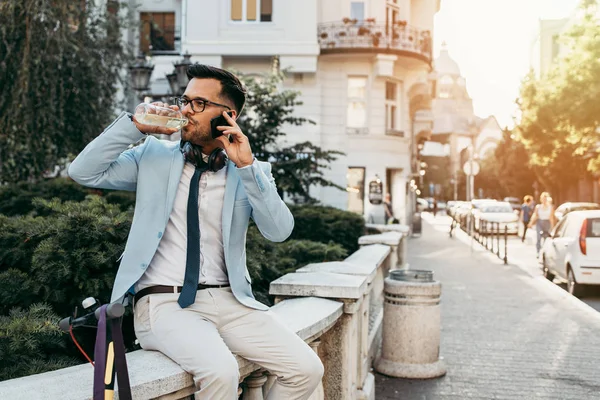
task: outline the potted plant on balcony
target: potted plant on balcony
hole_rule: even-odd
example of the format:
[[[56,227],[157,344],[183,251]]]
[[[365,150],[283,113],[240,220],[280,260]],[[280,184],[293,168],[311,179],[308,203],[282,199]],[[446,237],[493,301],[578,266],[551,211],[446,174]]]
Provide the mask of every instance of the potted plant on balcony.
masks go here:
[[[364,20],[366,21],[364,22],[371,24],[375,24],[376,21],[375,18],[368,18]]]
[[[360,26],[357,33],[359,36],[363,36],[367,35],[371,33],[370,29],[364,26]]]
[[[372,35],[372,42],[374,47],[378,47],[380,43],[380,40],[382,36],[382,34],[381,32],[377,32]]]
[[[402,28],[402,29],[406,27],[407,25],[407,21],[405,20],[400,20],[402,21],[397,21],[397,23],[398,27]]]

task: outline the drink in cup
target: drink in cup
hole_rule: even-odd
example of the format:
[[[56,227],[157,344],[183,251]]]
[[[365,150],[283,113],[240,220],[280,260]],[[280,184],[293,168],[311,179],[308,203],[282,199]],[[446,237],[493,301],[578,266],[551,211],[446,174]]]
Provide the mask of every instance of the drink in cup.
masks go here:
[[[137,121],[142,124],[159,126],[163,127],[180,129],[188,123],[188,120],[183,116],[181,112],[165,107],[160,107],[152,104],[142,103],[136,107],[134,115]]]

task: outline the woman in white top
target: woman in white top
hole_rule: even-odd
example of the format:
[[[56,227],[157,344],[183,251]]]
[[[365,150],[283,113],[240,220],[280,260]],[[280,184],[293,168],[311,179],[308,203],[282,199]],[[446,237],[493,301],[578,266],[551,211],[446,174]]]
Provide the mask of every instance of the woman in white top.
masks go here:
[[[540,196],[540,204],[536,205],[531,219],[528,225],[531,228],[535,223],[537,234],[536,250],[538,257],[541,247],[541,241],[543,236],[548,237],[556,222],[554,214],[554,208],[549,193],[543,192]]]

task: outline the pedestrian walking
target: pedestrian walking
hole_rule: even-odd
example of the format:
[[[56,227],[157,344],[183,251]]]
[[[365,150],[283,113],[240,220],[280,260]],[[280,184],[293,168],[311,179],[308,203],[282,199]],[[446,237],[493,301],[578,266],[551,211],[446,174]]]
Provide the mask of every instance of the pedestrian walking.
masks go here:
[[[386,193],[385,195],[383,204],[385,213],[386,221],[387,224],[398,224],[399,220],[394,217],[391,200],[391,196],[390,193]]]
[[[540,204],[536,205],[532,216],[528,225],[528,227],[536,226],[537,239],[536,244],[536,254],[539,258],[539,254],[542,244],[542,239],[549,237],[550,233],[556,222],[554,214],[554,210],[549,193],[543,192],[540,196]]]
[[[281,243],[291,234],[294,224],[293,215],[278,194],[269,163],[256,160],[252,152],[249,140],[236,121],[246,102],[246,91],[239,79],[228,71],[207,65],[193,64],[186,69],[189,82],[183,95],[176,100],[176,105],[154,104],[180,111],[188,121],[181,131],[181,142],[159,140],[147,133],[174,134],[178,129],[143,124],[125,111],[84,149],[69,167],[69,175],[80,184],[96,188],[136,191],[136,202],[134,218],[113,287],[111,302],[119,301],[128,293],[134,293],[134,325],[136,336],[142,348],[162,352],[192,375],[197,393],[195,399],[238,399],[239,369],[235,354],[270,371],[276,379],[266,399],[308,399],[320,382],[324,371],[319,357],[295,332],[281,322],[269,308],[254,298],[246,262],[246,238],[250,215],[266,239]],[[221,116],[225,119],[217,128],[211,130],[211,120]],[[146,139],[140,146],[130,146],[142,139]]]
[[[433,215],[435,218],[438,210],[438,203],[437,199],[434,198],[433,201]]]
[[[533,204],[533,198],[531,195],[527,195],[524,197],[524,201],[521,206],[520,217],[519,215],[520,221],[523,225],[523,229],[522,242],[525,241],[527,229],[532,216],[534,207]]]

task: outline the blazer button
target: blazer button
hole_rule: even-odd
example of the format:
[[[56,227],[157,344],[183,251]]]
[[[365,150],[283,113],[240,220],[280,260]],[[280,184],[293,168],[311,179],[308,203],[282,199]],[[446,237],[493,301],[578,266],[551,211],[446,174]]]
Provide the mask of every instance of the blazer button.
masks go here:
[[[142,263],[141,266],[142,270],[143,269],[147,267],[147,264],[146,263]]]
[[[158,232],[158,238],[160,239],[162,237],[163,233],[162,232]]]

